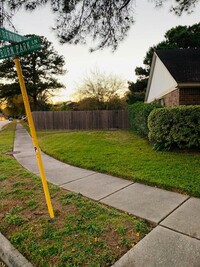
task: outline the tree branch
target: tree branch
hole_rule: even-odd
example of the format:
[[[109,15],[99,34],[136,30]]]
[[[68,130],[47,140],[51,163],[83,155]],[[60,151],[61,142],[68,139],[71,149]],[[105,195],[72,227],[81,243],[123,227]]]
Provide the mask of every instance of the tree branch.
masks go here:
[[[119,8],[119,12],[120,11],[126,7],[131,1],[132,0],[128,0]]]

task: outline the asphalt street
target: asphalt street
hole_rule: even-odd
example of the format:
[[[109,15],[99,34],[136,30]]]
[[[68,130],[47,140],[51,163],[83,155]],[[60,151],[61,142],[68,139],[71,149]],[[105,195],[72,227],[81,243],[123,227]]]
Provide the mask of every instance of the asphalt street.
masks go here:
[[[7,120],[3,120],[1,121],[0,119],[0,130],[2,130],[4,126],[5,126],[12,121]]]

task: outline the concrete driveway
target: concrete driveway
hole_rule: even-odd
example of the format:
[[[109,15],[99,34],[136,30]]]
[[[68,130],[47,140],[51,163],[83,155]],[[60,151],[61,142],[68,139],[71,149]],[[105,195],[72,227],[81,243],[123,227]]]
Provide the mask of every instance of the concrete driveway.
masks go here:
[[[7,125],[7,124],[11,122],[12,121],[6,120],[2,121],[0,121],[0,129],[1,131],[3,127]]]

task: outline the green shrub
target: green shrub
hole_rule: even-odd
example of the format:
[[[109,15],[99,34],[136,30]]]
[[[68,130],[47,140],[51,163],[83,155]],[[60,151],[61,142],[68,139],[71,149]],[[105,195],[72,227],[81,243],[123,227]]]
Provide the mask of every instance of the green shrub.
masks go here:
[[[131,128],[133,131],[143,137],[148,137],[148,131],[149,133],[148,126],[148,117],[152,110],[162,107],[158,104],[154,103],[146,103],[138,102],[128,107],[129,116],[129,120]]]
[[[157,110],[152,111],[150,115],[148,120],[149,134],[149,140],[154,143],[154,148],[157,150],[169,150],[175,148],[195,148],[200,147],[200,106],[177,106],[179,107],[164,108]]]

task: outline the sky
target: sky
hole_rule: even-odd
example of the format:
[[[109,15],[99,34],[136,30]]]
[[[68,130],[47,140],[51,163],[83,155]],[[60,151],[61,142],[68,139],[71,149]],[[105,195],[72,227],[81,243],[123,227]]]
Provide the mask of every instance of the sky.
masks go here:
[[[113,53],[110,48],[100,51],[90,53],[89,49],[93,44],[83,45],[71,45],[67,44],[61,45],[57,39],[55,34],[51,29],[54,24],[54,16],[50,11],[49,7],[41,8],[33,12],[29,12],[21,11],[14,16],[13,23],[20,34],[36,34],[45,36],[48,40],[52,42],[59,54],[64,56],[68,73],[58,79],[67,87],[60,91],[58,95],[54,97],[53,102],[60,101],[66,101],[73,100],[73,95],[78,85],[85,76],[90,74],[94,68],[98,68],[100,71],[119,76],[122,79],[126,81],[136,81],[136,77],[134,71],[137,66],[143,66],[143,60],[149,48],[163,40],[165,32],[171,28],[180,25],[192,25],[196,23],[199,23],[200,5],[197,6],[194,12],[190,15],[185,14],[180,17],[178,17],[169,11],[170,7],[170,1],[161,8],[155,8],[155,7],[151,0],[136,0],[134,19],[135,17],[135,23],[129,32],[127,37],[119,46],[117,50]]]

